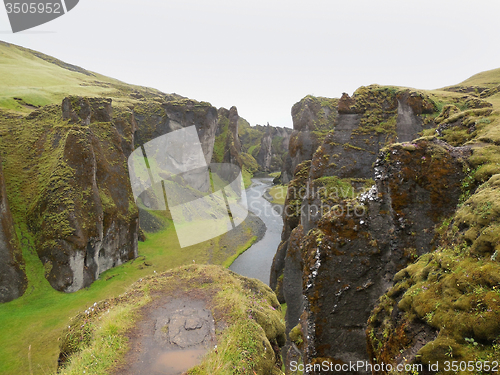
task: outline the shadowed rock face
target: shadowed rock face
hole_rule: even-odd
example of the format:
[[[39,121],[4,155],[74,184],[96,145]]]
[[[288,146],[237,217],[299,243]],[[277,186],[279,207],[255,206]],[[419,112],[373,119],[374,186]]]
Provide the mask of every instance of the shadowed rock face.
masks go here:
[[[261,170],[266,172],[281,170],[283,166],[283,158],[286,154],[289,148],[290,135],[292,131],[290,129],[277,127],[273,127],[268,124],[267,126],[257,126],[256,128],[264,132],[260,145],[260,148],[255,158]]]
[[[26,288],[27,282],[25,274],[23,270],[24,263],[13,223],[12,215],[8,204],[6,191],[3,173],[0,160],[0,211],[1,215],[0,230],[0,257],[2,260],[0,263],[0,302],[7,302],[15,299],[21,296],[24,292]]]
[[[337,100],[321,98],[307,97],[294,105],[292,109],[294,128],[290,142],[290,155],[283,166],[282,181],[286,183],[290,170],[301,174],[289,185],[294,187],[293,195],[306,186],[314,190],[316,179],[327,176],[336,176],[342,178],[352,178],[369,179],[373,177],[373,165],[381,148],[397,140],[399,135],[413,139],[418,137],[417,132],[425,129],[418,115],[434,110],[434,104],[421,94],[406,90],[400,93],[377,87],[362,87],[356,91],[352,98],[344,93],[341,99]],[[277,280],[283,270],[284,259],[286,252],[284,245],[280,245],[273,266],[270,283],[273,289],[279,284]],[[306,233],[315,226],[319,216],[308,213],[301,218],[300,211],[298,215]],[[284,217],[283,243],[287,241],[292,230],[297,226],[298,222],[290,228],[288,222],[295,223],[295,217]],[[311,160],[310,169],[305,173],[303,169],[297,167],[297,161]],[[287,197],[285,204],[285,213],[289,206],[297,207],[297,197]],[[307,205],[317,203],[304,200],[300,205],[300,210],[306,210]],[[397,112],[400,107],[404,113]],[[420,124],[418,130],[414,124]]]
[[[134,146],[138,147],[157,137],[182,128],[194,125],[196,127],[206,161],[208,165],[212,158],[213,150],[217,127],[217,109],[208,103],[195,101],[190,99],[174,99],[162,103],[151,101],[136,105],[133,110],[134,118],[137,124],[134,141]]]
[[[373,165],[381,148],[394,142],[408,142],[418,137],[418,133],[430,125],[424,126],[420,114],[432,112],[434,108],[433,104],[420,94],[408,91],[397,93],[389,91],[360,88],[352,98],[345,93],[339,101],[338,110],[339,114],[336,118],[332,132],[326,136],[320,148],[314,154],[311,178],[315,179],[324,176],[337,176],[341,178],[371,178],[373,173]]]
[[[217,122],[217,110],[207,103],[174,97],[165,102],[145,101],[138,104],[132,109],[119,108],[114,112],[110,99],[94,99],[75,97],[67,97],[62,102],[62,117],[71,127],[53,127],[52,131],[62,154],[53,167],[52,178],[28,215],[29,228],[36,233],[35,245],[40,258],[45,266],[47,279],[56,290],[73,292],[90,285],[104,271],[136,257],[139,228],[139,216],[131,191],[127,166],[127,158],[136,147],[164,134],[192,125],[196,127],[207,163],[211,160]]]
[[[326,131],[332,129],[337,113],[336,105],[337,103],[336,99],[319,98],[307,96],[292,107],[293,131],[290,137],[289,146],[289,154],[284,164],[281,175],[282,183],[288,183],[293,177],[293,173],[298,165],[304,161],[311,160],[314,153],[322,141]]]
[[[227,115],[229,122],[224,155],[223,160],[224,163],[237,164],[241,169],[242,163],[240,156],[241,150],[241,144],[238,133],[238,123],[239,117],[237,109],[234,105],[230,109]]]
[[[400,144],[380,153],[375,169],[375,187],[357,199],[343,203],[336,213],[331,212],[320,219],[315,230],[308,233],[302,243],[302,255],[304,264],[303,287],[306,303],[307,318],[300,322],[307,327],[309,338],[304,355],[311,361],[314,357],[325,357],[344,362],[370,359],[366,349],[366,323],[379,297],[387,291],[395,274],[418,257],[433,249],[434,226],[442,219],[453,212],[459,200],[463,175],[463,159],[470,155],[467,148],[454,148],[441,141],[424,139],[414,142],[410,148]]]
[[[295,169],[286,200],[283,235],[273,263],[270,285],[287,305],[287,332],[300,330],[304,342],[287,343],[287,361],[297,358],[297,345],[303,356],[304,363],[310,363],[316,358],[330,359],[336,363],[370,359],[366,349],[366,322],[378,298],[386,292],[395,273],[419,256],[431,250],[435,224],[455,208],[461,193],[462,161],[470,152],[466,149],[454,148],[441,141],[425,139],[383,148],[394,142],[416,139],[420,131],[435,124],[425,124],[420,115],[436,111],[432,101],[424,95],[416,92],[372,86],[358,89],[352,98],[346,94],[339,100],[324,137],[308,161]],[[299,120],[292,136],[287,169],[294,165],[292,154],[299,159],[309,156],[312,147],[310,128],[315,119],[313,112],[322,110],[307,98],[294,107],[294,120]],[[347,183],[353,194],[333,198],[318,196],[319,189],[330,186],[345,188],[339,183]],[[356,191],[367,189],[367,181],[377,182],[372,188],[356,198]],[[319,212],[312,209],[326,204],[326,210]],[[441,196],[443,191],[447,191],[446,197]]]
[[[271,167],[271,162],[273,154],[272,149],[272,138],[271,131],[270,127],[267,127],[266,131],[262,138],[260,149],[255,159],[261,168],[266,171],[269,171]]]
[[[55,127],[51,130],[56,133],[58,141],[56,146],[63,153],[53,166],[50,181],[36,201],[27,219],[31,229],[35,234],[35,243],[38,254],[46,269],[46,276],[51,285],[58,291],[73,292],[90,285],[104,271],[136,257],[139,226],[138,212],[133,201],[127,170],[127,155],[133,147],[133,134],[135,124],[130,113],[119,117],[118,126],[114,123],[110,99],[65,98],[62,107],[63,118],[68,120],[72,127]]]

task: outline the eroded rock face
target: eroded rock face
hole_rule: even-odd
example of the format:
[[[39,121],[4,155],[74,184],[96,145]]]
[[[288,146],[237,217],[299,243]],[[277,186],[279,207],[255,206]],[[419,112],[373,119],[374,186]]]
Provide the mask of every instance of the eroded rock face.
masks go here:
[[[373,165],[381,148],[395,142],[408,142],[418,137],[418,133],[434,124],[424,124],[420,115],[434,112],[434,106],[433,102],[421,94],[407,90],[400,92],[396,92],[387,88],[373,87],[362,87],[356,91],[352,98],[344,93],[338,104],[338,115],[335,120],[333,131],[326,136],[321,146],[314,154],[311,178],[315,179],[324,176],[337,176],[341,178],[371,178],[373,173]]]
[[[323,177],[334,176],[341,178],[360,179],[371,179],[373,175],[373,164],[382,148],[402,137],[414,139],[418,137],[417,133],[432,124],[424,125],[418,114],[427,113],[434,108],[434,104],[422,94],[405,90],[400,92],[379,86],[360,87],[352,97],[344,93],[341,100],[307,97],[292,107],[294,130],[290,142],[290,157],[286,160],[282,173],[282,181],[286,183],[291,168],[296,168],[296,161],[313,159],[307,176],[302,176],[293,182],[294,190],[315,191],[324,184],[315,181]],[[318,211],[311,213],[308,207],[319,205],[312,197],[305,198],[302,193],[301,209],[308,212],[300,218],[305,234],[315,226],[322,214]],[[277,279],[280,275],[286,252],[284,245],[280,245],[274,261],[270,284],[273,288],[278,285]],[[283,241],[287,241],[290,233],[297,224],[287,232],[287,217],[284,217],[285,227]],[[289,204],[288,200],[285,204],[285,214]],[[296,197],[290,199],[296,202]],[[403,112],[398,112],[401,107]],[[419,129],[414,125],[419,124]]]
[[[73,292],[90,285],[104,271],[136,257],[139,226],[138,212],[131,192],[127,168],[127,155],[133,147],[134,122],[129,114],[119,114],[119,127],[112,120],[111,101],[104,99],[92,99],[72,97],[63,101],[63,119],[69,119],[72,127],[54,127],[51,135],[54,139],[53,147],[60,152],[60,156],[48,165],[50,178],[43,191],[34,203],[27,217],[30,228],[35,234],[35,243],[38,254],[45,266],[47,279],[56,290]]]
[[[262,138],[261,142],[260,149],[255,159],[261,168],[265,171],[270,171],[271,167],[271,163],[273,154],[272,145],[272,139],[271,130],[269,126],[268,126],[265,133]]]
[[[0,230],[0,259],[3,259],[0,263],[0,303],[8,302],[19,297],[24,293],[27,283],[26,277],[23,269],[24,264],[17,236],[15,232],[12,215],[9,207],[2,168],[0,160],[0,211],[1,215]]]
[[[309,173],[311,164],[310,161],[305,161],[297,166],[294,174],[295,178],[290,183],[288,188],[286,201],[284,206],[283,221],[283,230],[280,244],[274,257],[270,275],[270,285],[271,289],[275,290],[279,297],[282,304],[285,301],[283,295],[283,278],[285,267],[285,263],[291,232],[299,225],[301,218],[301,214],[303,211],[302,205],[305,192],[305,186]]]
[[[261,171],[271,172],[272,171],[281,171],[289,148],[290,136],[293,130],[286,128],[274,127],[267,124],[267,126],[262,126],[258,125],[254,128],[264,133],[261,140],[259,149],[255,157]]]
[[[240,156],[241,150],[241,144],[238,133],[238,123],[239,117],[237,109],[234,105],[230,109],[227,115],[229,121],[226,142],[225,150],[223,158],[223,163],[237,164],[241,169],[242,163]]]
[[[375,167],[375,186],[358,199],[347,201],[320,219],[316,228],[307,235],[302,243],[302,250],[304,265],[303,285],[307,303],[308,318],[301,324],[308,327],[309,338],[305,352],[309,361],[318,356],[344,362],[370,359],[366,349],[366,322],[379,297],[387,291],[396,272],[433,248],[434,226],[443,218],[453,212],[461,194],[461,181],[463,177],[463,161],[470,151],[465,148],[454,148],[441,141],[422,139],[410,144],[396,145],[381,153]]]
[[[289,153],[287,159],[284,164],[281,176],[282,183],[287,183],[293,179],[293,173],[298,165],[304,161],[312,159],[314,153],[322,141],[327,131],[333,129],[333,124],[337,115],[337,99],[318,98],[307,96],[292,107],[293,132],[290,137],[289,146]]]
[[[180,98],[173,98],[162,103],[154,101],[150,101],[136,105],[133,110],[134,118],[137,123],[134,141],[134,146],[138,147],[157,137],[182,128],[194,125],[197,130],[207,165],[212,160],[213,150],[217,127],[217,120],[218,116],[216,108],[205,102],[198,102],[192,99]]]

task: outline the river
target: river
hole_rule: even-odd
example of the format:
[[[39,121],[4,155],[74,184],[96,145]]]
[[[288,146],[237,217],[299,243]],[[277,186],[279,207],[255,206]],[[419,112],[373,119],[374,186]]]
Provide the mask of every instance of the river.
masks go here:
[[[241,275],[258,279],[269,285],[270,271],[273,259],[281,239],[281,235],[283,227],[283,222],[281,216],[275,211],[270,203],[262,196],[265,192],[272,184],[272,178],[260,178],[256,179],[252,179],[252,185],[246,190],[249,210],[259,217],[264,223],[266,227],[266,231],[264,237],[259,241],[255,243],[235,260],[229,269]]]

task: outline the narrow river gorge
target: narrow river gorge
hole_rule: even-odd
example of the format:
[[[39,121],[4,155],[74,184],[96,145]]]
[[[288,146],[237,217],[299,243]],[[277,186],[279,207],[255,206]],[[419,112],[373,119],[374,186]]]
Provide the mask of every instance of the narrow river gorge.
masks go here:
[[[283,223],[281,215],[275,210],[270,202],[263,197],[267,189],[272,186],[272,178],[259,178],[252,180],[253,184],[246,190],[249,210],[261,219],[264,223],[266,227],[266,231],[264,237],[253,245],[236,259],[230,267],[231,270],[241,275],[258,279],[269,285],[270,270],[276,250],[280,242]]]

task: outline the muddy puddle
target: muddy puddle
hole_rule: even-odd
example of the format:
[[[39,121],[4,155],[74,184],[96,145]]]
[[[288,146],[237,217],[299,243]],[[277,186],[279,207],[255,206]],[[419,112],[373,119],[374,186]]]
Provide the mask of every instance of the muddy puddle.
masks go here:
[[[168,301],[152,308],[147,312],[133,333],[130,342],[131,349],[128,354],[128,364],[115,373],[122,375],[180,375],[201,362],[203,356],[216,345],[216,341],[214,320],[210,311],[205,305],[205,301],[197,299],[183,298]]]
[[[165,375],[175,375],[180,374],[200,363],[203,356],[206,352],[206,349],[196,349],[192,350],[182,350],[170,351],[160,355],[156,362],[151,366],[152,374]]]

